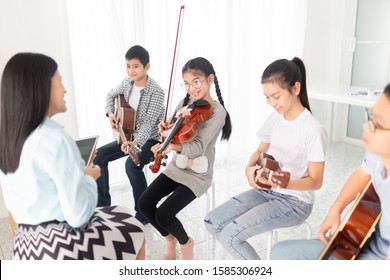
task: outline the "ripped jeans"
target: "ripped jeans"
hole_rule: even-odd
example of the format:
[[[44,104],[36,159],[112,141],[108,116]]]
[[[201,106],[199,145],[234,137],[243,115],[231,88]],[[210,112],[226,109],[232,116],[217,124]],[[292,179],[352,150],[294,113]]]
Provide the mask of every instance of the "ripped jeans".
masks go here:
[[[256,251],[246,240],[256,235],[264,233],[274,229],[287,227],[300,224],[311,214],[313,205],[302,201],[293,196],[283,194],[270,190],[265,191],[256,189],[251,189],[236,196],[216,208],[206,215],[204,222],[206,228],[214,237],[235,259],[252,260],[259,260],[260,258]]]

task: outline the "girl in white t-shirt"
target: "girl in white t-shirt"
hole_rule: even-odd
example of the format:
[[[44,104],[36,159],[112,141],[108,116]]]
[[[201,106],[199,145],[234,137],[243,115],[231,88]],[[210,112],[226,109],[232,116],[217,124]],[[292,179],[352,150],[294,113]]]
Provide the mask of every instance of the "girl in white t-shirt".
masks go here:
[[[274,229],[288,227],[302,223],[311,213],[314,201],[313,191],[321,187],[323,179],[327,141],[327,136],[324,129],[311,113],[306,86],[306,73],[304,64],[301,59],[296,57],[291,60],[281,59],[272,63],[264,70],[261,83],[267,102],[276,110],[267,119],[257,133],[261,143],[249,159],[245,172],[251,189],[232,198],[206,215],[205,220],[205,225],[208,230],[235,259],[260,259],[255,249],[246,241],[251,237]],[[281,181],[275,176],[265,180],[266,175],[262,167],[257,164],[258,160],[263,153],[271,154],[279,164],[290,172],[290,180],[287,186],[281,187]]]

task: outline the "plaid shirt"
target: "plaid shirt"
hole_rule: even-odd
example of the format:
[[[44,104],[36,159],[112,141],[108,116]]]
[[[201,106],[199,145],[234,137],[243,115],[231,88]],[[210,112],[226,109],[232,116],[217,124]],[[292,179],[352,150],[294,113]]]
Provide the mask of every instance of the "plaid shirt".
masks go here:
[[[158,124],[164,117],[165,111],[164,102],[165,94],[161,87],[149,76],[145,86],[141,91],[140,99],[138,107],[136,111],[136,131],[134,140],[141,147],[150,139],[161,140],[158,131]],[[118,86],[114,88],[107,94],[106,101],[106,115],[110,112],[114,113],[115,109],[115,100],[118,95],[123,94],[128,104],[129,100],[132,91],[134,83],[129,77],[126,77]]]

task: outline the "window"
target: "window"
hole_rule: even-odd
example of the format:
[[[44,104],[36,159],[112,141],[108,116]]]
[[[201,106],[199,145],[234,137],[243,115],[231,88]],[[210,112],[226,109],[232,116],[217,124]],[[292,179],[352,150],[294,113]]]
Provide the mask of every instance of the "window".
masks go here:
[[[390,26],[388,22],[388,15],[390,11],[390,1],[386,0],[358,0],[356,17],[354,50],[352,66],[351,85],[368,89],[370,88],[381,91],[390,80]],[[362,126],[364,122],[364,114],[365,108],[361,106],[348,105],[348,110],[347,137],[361,140],[362,130]]]
[[[390,11],[390,1],[384,0],[358,0],[355,35],[355,44],[352,69],[351,85],[382,90],[390,79],[390,26],[388,20],[388,15]]]

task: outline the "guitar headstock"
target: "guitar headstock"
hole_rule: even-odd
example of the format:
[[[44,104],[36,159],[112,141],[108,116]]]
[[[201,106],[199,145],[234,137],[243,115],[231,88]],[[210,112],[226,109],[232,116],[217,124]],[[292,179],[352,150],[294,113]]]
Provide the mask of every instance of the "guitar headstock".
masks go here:
[[[127,146],[127,152],[130,157],[136,165],[138,165],[140,164],[141,156],[141,151],[142,151],[134,142],[130,142]]]

